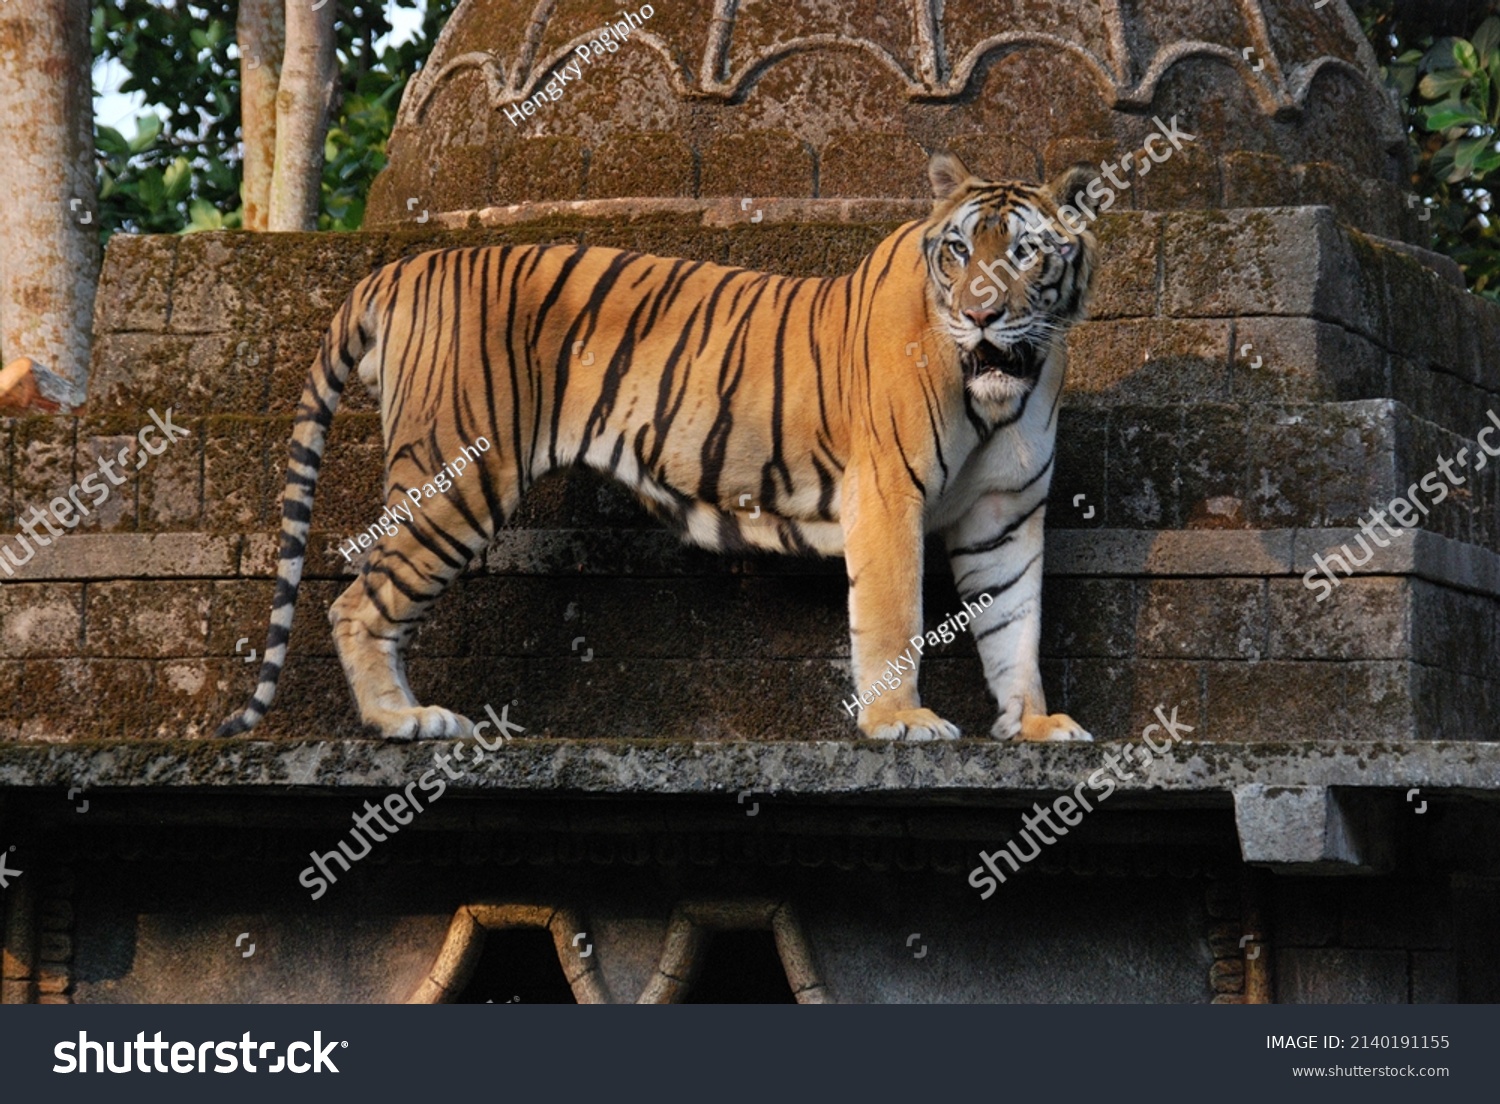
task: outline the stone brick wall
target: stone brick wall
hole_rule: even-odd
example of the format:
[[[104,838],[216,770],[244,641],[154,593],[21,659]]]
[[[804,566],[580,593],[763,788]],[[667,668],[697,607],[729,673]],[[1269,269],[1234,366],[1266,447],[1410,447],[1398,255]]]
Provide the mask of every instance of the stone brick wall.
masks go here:
[[[1500,402],[1500,314],[1411,253],[1341,227],[1326,207],[1278,210],[1107,214],[1093,320],[1076,329],[1048,536],[1044,666],[1050,700],[1103,737],[1133,736],[1158,704],[1175,707],[1201,740],[1478,738],[1500,701],[1490,669],[1500,581],[1496,464],[1320,605],[1301,581],[1314,553],[1350,540],[1357,520],[1467,444]],[[545,215],[453,231],[112,239],[101,286],[91,402],[84,414],[0,422],[3,527],[65,490],[166,407],[193,435],[152,459],[84,523],[0,585],[0,733],[12,739],[204,734],[249,692],[256,669],[235,651],[263,647],[290,414],[325,323],[351,284],[377,264],[439,244],[578,240],[804,274],[846,272],[892,223],[780,221],[724,226],[695,209],[618,218]],[[849,695],[845,596],[840,565],[785,559],[724,560],[680,548],[617,489],[578,474],[542,485],[488,554],[438,605],[413,648],[412,679],[420,696],[472,713],[505,701],[528,730],[568,736],[848,737],[854,728],[838,703]],[[380,512],[379,417],[360,386],[350,387],[331,434],[289,668],[266,732],[352,735],[357,725],[323,617],[349,572],[333,547]],[[923,666],[923,699],[978,736],[994,719],[970,641],[961,638]],[[925,604],[930,625],[959,607],[941,555],[934,555]]]

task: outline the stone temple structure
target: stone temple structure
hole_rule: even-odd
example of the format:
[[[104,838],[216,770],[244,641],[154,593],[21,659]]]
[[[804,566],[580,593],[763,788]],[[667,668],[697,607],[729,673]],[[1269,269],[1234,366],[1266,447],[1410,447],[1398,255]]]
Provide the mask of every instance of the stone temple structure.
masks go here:
[[[1481,433],[1500,400],[1500,310],[1466,293],[1454,264],[1427,251],[1423,213],[1405,191],[1405,138],[1347,6],[1275,0],[1050,1],[661,2],[612,53],[598,33],[619,10],[583,0],[464,0],[405,99],[361,234],[113,238],[104,264],[88,412],[4,422],[0,514],[8,534],[166,408],[192,434],[152,458],[69,535],[0,581],[0,851],[22,874],[1,890],[5,1002],[262,1001],[947,1001],[1404,1002],[1500,1000],[1500,744],[1496,744],[1500,464],[1477,471]],[[926,211],[926,153],[951,147],[983,174],[1038,180],[1077,160],[1122,164],[1161,120],[1194,136],[1159,165],[1132,160],[1120,201],[1099,220],[1102,255],[1090,321],[1076,328],[1049,522],[1043,665],[1049,697],[1104,741],[1079,747],[861,742],[840,703],[850,692],[844,579],[839,563],[721,559],[681,549],[618,490],[582,473],[543,485],[420,631],[410,667],[419,697],[480,717],[488,706],[526,729],[497,750],[379,743],[361,734],[322,616],[351,570],[334,548],[380,510],[379,415],[351,387],[325,459],[292,654],[277,709],[251,739],[208,738],[249,689],[266,626],[289,420],[322,329],[351,285],[378,263],[452,243],[583,241],[806,275],[844,272],[898,223]],[[1024,820],[1132,746],[1136,768],[1097,809],[982,900],[968,873],[1020,835]],[[1320,600],[1304,576],[1357,540],[1360,523],[1467,448],[1464,481]],[[977,736],[994,718],[971,642],[960,639],[923,665],[923,699]],[[444,795],[361,855],[350,819],[422,778],[441,754],[452,773]],[[944,565],[926,585],[930,623],[959,607]],[[1139,743],[1159,717],[1174,718],[1181,740],[1159,755]]]

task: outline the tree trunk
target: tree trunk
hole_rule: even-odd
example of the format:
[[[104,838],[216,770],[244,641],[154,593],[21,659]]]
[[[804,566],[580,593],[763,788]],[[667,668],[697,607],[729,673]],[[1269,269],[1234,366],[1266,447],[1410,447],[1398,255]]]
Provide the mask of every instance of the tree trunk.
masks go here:
[[[314,7],[306,0],[285,0],[286,47],[276,101],[275,166],[271,188],[268,229],[273,230],[315,230],[317,224],[324,145],[336,75],[334,21],[336,0],[323,0]]]
[[[243,168],[244,229],[255,231],[268,230],[271,191],[276,149],[276,102],[285,42],[285,21],[281,0],[240,0],[237,21],[237,37],[240,55]]]
[[[41,397],[71,408],[84,402],[86,391],[93,309],[100,259],[94,158],[89,0],[27,0],[0,4],[0,353],[6,360],[31,359],[31,376]]]

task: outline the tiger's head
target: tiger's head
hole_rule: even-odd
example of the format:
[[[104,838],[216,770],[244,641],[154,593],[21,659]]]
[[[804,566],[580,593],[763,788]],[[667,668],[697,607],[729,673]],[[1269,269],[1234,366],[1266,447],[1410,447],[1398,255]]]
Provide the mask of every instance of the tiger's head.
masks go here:
[[[922,239],[932,301],[943,326],[956,345],[968,392],[978,401],[1001,404],[1026,394],[1036,383],[1055,341],[1060,343],[1068,327],[1082,317],[1097,243],[1088,229],[1089,209],[1083,206],[1083,194],[1099,175],[1087,166],[1074,166],[1046,185],[978,180],[954,154],[938,153],[928,164],[936,204]]]

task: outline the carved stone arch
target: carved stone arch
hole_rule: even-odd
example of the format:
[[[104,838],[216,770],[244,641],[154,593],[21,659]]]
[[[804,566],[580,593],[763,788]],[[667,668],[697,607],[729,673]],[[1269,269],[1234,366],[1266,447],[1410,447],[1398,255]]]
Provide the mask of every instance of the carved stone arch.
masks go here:
[[[638,1004],[679,1003],[687,996],[699,967],[706,933],[717,930],[771,930],[789,986],[798,1004],[828,1004],[828,994],[800,920],[790,902],[756,899],[736,901],[700,901],[680,903],[672,913],[657,970],[638,998]]]
[[[592,954],[583,956],[574,944],[575,936],[588,930],[575,909],[533,904],[497,904],[479,903],[457,908],[442,946],[428,974],[407,999],[406,1003],[421,1004],[448,1003],[454,1000],[468,982],[482,952],[487,932],[510,929],[545,929],[551,932],[561,968],[578,1004],[612,1004],[607,985]]]

